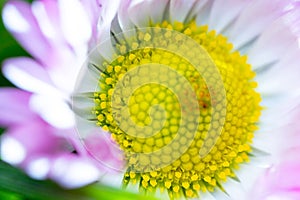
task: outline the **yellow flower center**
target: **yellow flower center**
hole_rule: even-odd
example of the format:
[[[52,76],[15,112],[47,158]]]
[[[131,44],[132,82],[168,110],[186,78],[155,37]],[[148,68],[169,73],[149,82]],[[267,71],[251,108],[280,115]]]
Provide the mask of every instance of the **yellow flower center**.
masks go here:
[[[255,90],[257,83],[253,81],[255,75],[247,61],[246,57],[233,50],[233,46],[222,35],[218,35],[204,26],[199,27],[193,22],[186,24],[179,23],[171,24],[165,22],[152,27],[163,28],[164,32],[154,39],[154,32],[138,32],[135,40],[120,41],[117,45],[118,52],[115,60],[110,63],[103,63],[101,76],[99,80],[99,91],[94,94],[95,106],[94,113],[97,117],[97,124],[111,133],[112,137],[124,152],[127,164],[127,169],[123,180],[125,185],[129,183],[138,183],[141,190],[153,192],[158,188],[162,190],[167,190],[171,198],[199,196],[199,192],[212,191],[218,186],[223,191],[222,184],[228,177],[235,178],[234,171],[238,169],[240,163],[248,162],[251,149],[251,143],[261,111],[260,103],[260,96]],[[195,54],[197,48],[187,42],[181,42],[183,34],[192,39],[205,50],[206,54]],[[191,62],[172,50],[178,48],[178,41],[181,49],[201,67],[200,73]],[[152,43],[168,46],[169,50],[142,46],[143,41],[146,45]],[[211,63],[216,66],[219,76],[209,68]],[[226,96],[222,96],[218,84],[220,80]],[[169,30],[173,30],[182,34],[174,35]]]

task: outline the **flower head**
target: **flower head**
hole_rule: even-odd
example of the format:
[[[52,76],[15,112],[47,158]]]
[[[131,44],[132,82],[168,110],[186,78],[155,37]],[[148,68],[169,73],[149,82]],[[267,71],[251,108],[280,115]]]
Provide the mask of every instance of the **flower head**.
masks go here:
[[[248,155],[251,151],[251,143],[261,109],[259,105],[260,97],[255,91],[256,83],[252,80],[254,75],[245,59],[236,52],[231,52],[232,45],[226,43],[225,37],[217,36],[212,32],[208,32],[206,27],[198,27],[193,22],[186,26],[178,22],[173,27],[166,22],[161,26],[168,29],[158,29],[159,25],[154,29],[143,33],[142,31],[137,33],[138,38],[125,46],[132,46],[138,44],[134,50],[119,56],[109,65],[99,66],[99,68],[105,68],[100,79],[100,91],[95,94],[96,107],[94,112],[98,120],[97,124],[111,132],[113,137],[127,156],[128,170],[124,178],[125,183],[139,181],[144,189],[152,189],[156,187],[160,187],[169,191],[171,196],[176,196],[181,193],[188,197],[194,197],[200,189],[213,191],[217,185],[223,190],[221,183],[229,177],[235,177],[234,168],[238,168],[240,163],[249,161]],[[172,30],[173,29],[188,34],[189,38]],[[127,47],[120,45],[120,52]],[[197,43],[203,47],[198,49]],[[214,63],[218,63],[215,70]],[[181,56],[185,56],[183,60]]]
[[[251,183],[243,177],[244,166],[253,167],[252,162],[263,152],[270,153],[272,158],[276,157],[276,150],[259,137],[266,137],[267,128],[274,132],[274,126],[268,126],[269,113],[286,114],[291,107],[277,105],[288,102],[297,105],[295,100],[299,94],[299,90],[291,85],[293,72],[284,70],[292,78],[285,82],[285,78],[279,75],[285,62],[292,62],[291,54],[300,54],[297,42],[298,32],[294,30],[288,30],[297,18],[295,14],[297,7],[297,2],[274,2],[261,1],[237,3],[232,1],[226,3],[215,1],[124,1],[120,7],[119,11],[110,28],[111,36],[107,41],[103,40],[91,53],[77,89],[78,93],[86,96],[87,106],[78,113],[82,116],[86,116],[89,127],[91,122],[109,131],[119,147],[125,153],[126,168],[123,179],[123,185],[138,184],[140,190],[151,193],[160,189],[168,192],[170,198],[194,197],[206,195],[210,192],[215,195],[228,193],[232,198],[241,197],[241,192],[232,192],[230,181],[243,179],[242,185]],[[275,38],[283,33],[287,34],[282,43],[293,48],[285,57],[281,56],[285,48],[275,46],[269,38]],[[258,21],[250,14],[254,12],[261,15],[262,20]],[[279,87],[274,88],[274,78],[286,88]],[[283,126],[290,122],[290,118],[278,126]],[[265,10],[271,6],[272,10],[266,14]],[[229,12],[220,12],[227,7]],[[89,86],[82,87],[89,80]],[[75,100],[75,106],[81,103]],[[274,118],[272,123],[279,123]],[[263,29],[269,24],[268,30]],[[89,110],[88,118],[85,111]],[[285,98],[279,99],[285,93]],[[299,70],[295,64],[295,70]],[[82,135],[86,135],[82,129]]]
[[[123,171],[123,186],[138,184],[139,189],[147,193],[153,193],[159,190],[166,191],[170,198],[214,197],[218,198],[247,199],[256,177],[254,172],[264,170],[260,165],[271,166],[282,152],[294,142],[294,136],[286,137],[284,129],[294,123],[291,111],[298,105],[299,91],[298,85],[299,29],[299,1],[254,1],[162,0],[130,0],[110,2],[61,0],[57,1],[34,1],[32,8],[24,2],[12,1],[5,7],[3,14],[5,25],[35,59],[21,58],[6,61],[3,70],[5,75],[20,88],[30,91],[21,102],[25,114],[35,118],[30,124],[21,116],[17,124],[22,124],[27,130],[43,128],[49,132],[50,145],[31,152],[54,152],[53,147],[62,147],[54,132],[71,130],[67,137],[59,135],[58,139],[67,138],[73,145],[58,149],[62,158],[74,157],[70,149],[80,152],[78,157],[94,164],[90,157],[111,168]],[[57,180],[65,171],[66,162],[59,159],[53,167],[56,174],[53,179]],[[20,148],[31,150],[30,140],[18,138],[12,141]],[[121,150],[124,154],[125,167],[116,160],[108,160]],[[270,155],[257,165],[255,160],[266,154]],[[75,121],[81,138],[74,137]],[[32,170],[36,165],[47,162],[39,158],[33,165]],[[106,140],[104,152],[97,144]],[[25,157],[21,155],[17,163],[22,165]],[[8,111],[19,112],[12,105]],[[2,123],[13,128],[17,125]],[[12,135],[8,132],[2,138]],[[76,170],[83,165],[77,164]],[[53,174],[48,170],[46,174]]]

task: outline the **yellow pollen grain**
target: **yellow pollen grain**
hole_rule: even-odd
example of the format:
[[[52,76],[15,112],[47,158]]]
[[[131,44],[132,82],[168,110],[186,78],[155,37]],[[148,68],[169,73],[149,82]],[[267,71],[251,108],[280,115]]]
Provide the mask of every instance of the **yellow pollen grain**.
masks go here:
[[[167,189],[169,189],[170,188],[172,184],[171,181],[165,181],[165,183],[164,184]]]
[[[177,185],[173,187],[173,191],[176,193],[179,192],[180,187]]]
[[[129,60],[132,61],[136,58],[136,55],[132,54],[129,55]]]
[[[183,188],[188,189],[190,186],[189,182],[186,181],[182,183]]]
[[[157,183],[156,179],[151,179],[150,181],[150,185],[154,187],[158,184]]]
[[[176,178],[180,178],[182,174],[181,172],[175,172],[175,176]]]
[[[197,184],[193,184],[193,189],[197,191],[201,190],[200,189],[200,184],[196,183]]]
[[[103,110],[104,109],[107,107],[107,103],[105,102],[101,102],[100,106]]]
[[[185,191],[187,197],[193,197],[194,193],[193,190],[189,189],[187,191],[186,189],[186,193]]]

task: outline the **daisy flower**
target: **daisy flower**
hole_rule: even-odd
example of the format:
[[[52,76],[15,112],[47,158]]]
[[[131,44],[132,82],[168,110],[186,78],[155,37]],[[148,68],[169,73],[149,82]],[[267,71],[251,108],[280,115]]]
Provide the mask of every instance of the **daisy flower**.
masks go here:
[[[4,74],[16,85],[34,94],[29,103],[30,111],[46,123],[61,130],[73,127],[76,120],[81,141],[87,152],[102,164],[107,163],[106,158],[100,153],[97,144],[108,130],[114,142],[109,145],[113,152],[121,150],[124,154],[125,167],[113,162],[107,164],[112,168],[125,171],[121,174],[123,185],[132,188],[138,187],[141,192],[153,193],[162,198],[247,199],[257,178],[263,173],[266,167],[275,166],[285,149],[293,147],[296,142],[294,135],[295,117],[293,110],[297,108],[299,91],[298,86],[298,66],[299,48],[298,37],[299,3],[295,1],[240,1],[176,0],[118,1],[110,2],[62,0],[60,1],[36,1],[31,8],[28,4],[17,1],[10,1],[4,10],[3,15],[6,26],[34,58],[8,61],[3,68]],[[69,106],[71,94],[73,98],[72,111]],[[78,81],[74,92],[75,79],[78,75]],[[73,110],[77,115],[74,120]],[[84,68],[79,71],[79,65]]]
[[[299,1],[218,1],[150,0],[148,1],[122,1],[116,16],[108,28],[109,36],[101,40],[98,46],[91,50],[85,66],[81,71],[74,97],[74,107],[77,111],[79,132],[82,138],[89,137],[88,129],[98,126],[109,132],[119,148],[123,151],[126,164],[122,180],[124,186],[147,193],[153,193],[162,198],[248,199],[256,179],[262,174],[264,169],[277,164],[286,149],[293,147],[296,143],[294,131],[299,94],[298,82],[299,68],[297,60],[299,56]]]
[[[7,129],[1,137],[1,159],[13,165],[21,167],[32,177],[38,179],[49,178],[68,188],[79,187],[98,180],[102,174],[113,171],[108,166],[95,162],[90,153],[83,148],[77,136],[74,115],[70,105],[72,92],[78,72],[86,56],[91,43],[97,40],[100,35],[97,26],[110,22],[110,8],[95,1],[44,1],[35,1],[31,4],[24,1],[10,1],[4,6],[2,14],[5,26],[32,57],[26,57],[12,58],[5,61],[2,68],[3,74],[20,89],[12,88],[1,88],[0,93],[1,99],[0,124]],[[91,148],[98,152],[98,156],[112,165],[121,165],[120,151],[113,151],[110,147],[112,142],[108,134],[98,128],[90,138],[86,138]]]

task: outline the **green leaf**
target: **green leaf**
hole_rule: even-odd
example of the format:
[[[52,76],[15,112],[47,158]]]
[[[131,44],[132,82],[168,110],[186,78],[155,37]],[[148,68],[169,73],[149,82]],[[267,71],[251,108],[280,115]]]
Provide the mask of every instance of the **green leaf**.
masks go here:
[[[126,191],[119,189],[113,188],[106,186],[97,184],[86,186],[86,187],[74,190],[67,190],[62,188],[56,184],[50,181],[39,181],[31,179],[20,170],[13,167],[9,165],[2,161],[0,161],[0,199],[17,200],[21,199],[44,200],[60,199],[67,200],[112,200],[110,199],[127,200],[137,199],[146,200],[151,200],[155,199],[154,197],[144,196],[137,194],[130,193]]]

